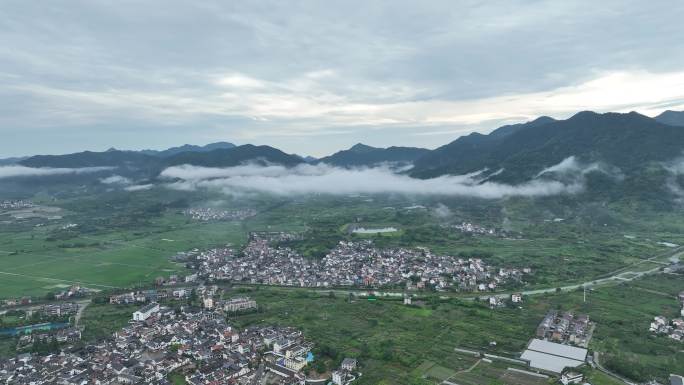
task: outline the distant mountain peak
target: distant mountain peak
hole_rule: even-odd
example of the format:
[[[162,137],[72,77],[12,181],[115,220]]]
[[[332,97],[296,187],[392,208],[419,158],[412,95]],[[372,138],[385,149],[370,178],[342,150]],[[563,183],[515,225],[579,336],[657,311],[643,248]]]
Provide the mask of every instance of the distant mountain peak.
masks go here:
[[[661,123],[673,126],[684,126],[684,111],[666,110],[654,118]]]
[[[140,152],[150,155],[154,155],[160,157],[167,157],[185,152],[207,152],[212,151],[218,149],[230,149],[236,147],[233,143],[227,142],[218,142],[212,143],[202,146],[187,144],[175,147],[172,147],[165,150],[157,151],[159,150],[145,150]]]
[[[540,119],[526,123],[500,127],[486,136],[463,136],[417,160],[411,172],[412,176],[427,178],[448,174],[464,174],[487,168],[494,170],[505,169],[496,177],[499,182],[518,183],[535,176],[530,170],[540,170],[558,163],[572,155],[588,162],[603,162],[624,170],[634,170],[650,162],[663,162],[680,155],[684,140],[684,131],[635,112],[626,113],[582,111],[565,120]],[[629,149],[639,148],[637,152]]]
[[[543,124],[550,123],[555,121],[557,120],[553,118],[548,116],[541,116],[537,118],[529,122],[529,123],[536,124]]]
[[[570,121],[574,120],[591,119],[601,115],[601,114],[598,113],[593,111],[588,110],[584,110],[576,113],[569,118],[568,120]]]
[[[640,122],[644,124],[648,124],[654,120],[654,119],[644,115],[635,111],[631,111],[627,113],[611,112],[600,113],[592,111],[582,111],[577,113],[568,119],[566,120],[569,122],[597,122],[601,121],[606,122],[610,121],[617,122],[632,122],[630,123]]]
[[[350,148],[349,151],[360,152],[365,152],[370,151],[377,150],[377,148],[361,143],[357,143]]]
[[[329,156],[318,159],[317,162],[343,167],[371,166],[383,163],[411,163],[428,152],[429,150],[420,148],[408,147],[395,147],[381,148],[369,146],[362,143],[358,143],[347,150],[339,151]]]

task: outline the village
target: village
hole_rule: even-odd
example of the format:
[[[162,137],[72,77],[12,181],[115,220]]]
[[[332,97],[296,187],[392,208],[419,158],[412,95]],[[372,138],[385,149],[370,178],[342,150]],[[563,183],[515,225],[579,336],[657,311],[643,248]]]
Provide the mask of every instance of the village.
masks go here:
[[[218,221],[241,220],[254,216],[258,213],[253,209],[223,210],[211,208],[195,208],[182,211],[184,215],[198,221]]]
[[[167,385],[170,374],[181,375],[189,385],[223,384],[249,384],[261,381],[276,385],[304,384],[311,375],[317,380],[331,379],[337,385],[345,385],[360,375],[355,358],[345,358],[335,370],[329,373],[317,373],[304,369],[315,359],[312,352],[314,344],[306,339],[301,331],[288,327],[258,326],[239,330],[227,323],[224,311],[248,310],[257,306],[255,301],[245,297],[228,299],[217,306],[207,300],[212,296],[206,295],[203,310],[172,309],[151,301],[133,313],[129,325],[115,332],[111,338],[83,348],[64,346],[61,351],[41,356],[28,353],[0,362],[0,384],[34,385],[51,384],[143,384]]]
[[[253,234],[240,256],[230,247],[201,251],[197,250],[181,255],[189,264],[196,268],[200,277],[209,280],[223,280],[256,284],[308,287],[332,287],[349,286],[383,288],[420,289],[474,291],[493,291],[501,285],[511,282],[522,282],[523,277],[532,272],[530,268],[494,268],[478,258],[462,258],[435,254],[426,248],[397,248],[377,249],[370,240],[354,241],[342,241],[321,260],[312,260],[305,258],[291,248],[271,245],[270,239]]]
[[[25,209],[34,207],[34,204],[32,202],[25,200],[2,200],[4,201],[0,201],[0,209],[9,210]]]
[[[468,222],[460,222],[462,223],[443,224],[442,227],[447,229],[454,230],[464,234],[489,236],[503,238],[521,238],[522,235],[520,233],[508,231],[502,229],[491,227],[487,227],[476,223]]]
[[[463,233],[477,234],[484,235],[491,235],[493,236],[498,234],[497,230],[493,228],[489,228],[476,224],[467,222],[463,222],[459,224],[444,225],[448,228],[457,230]]]
[[[682,307],[680,311],[680,318],[676,318],[669,320],[664,316],[660,315],[654,317],[654,320],[650,324],[649,331],[655,334],[666,336],[676,341],[684,341],[684,290],[678,294],[678,299]]]

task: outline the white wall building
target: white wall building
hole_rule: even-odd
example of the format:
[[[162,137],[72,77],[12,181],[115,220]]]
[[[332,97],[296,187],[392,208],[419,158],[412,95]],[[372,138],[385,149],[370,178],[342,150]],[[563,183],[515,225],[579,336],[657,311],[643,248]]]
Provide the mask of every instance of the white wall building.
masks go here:
[[[160,308],[158,303],[150,303],[137,311],[133,313],[133,321],[144,321],[154,314],[158,312]]]

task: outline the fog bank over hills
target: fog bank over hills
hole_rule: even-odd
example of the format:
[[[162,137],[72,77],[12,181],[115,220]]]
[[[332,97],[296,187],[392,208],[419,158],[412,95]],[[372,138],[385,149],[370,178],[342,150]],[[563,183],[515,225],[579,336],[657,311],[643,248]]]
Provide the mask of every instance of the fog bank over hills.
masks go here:
[[[588,192],[604,199],[614,200],[623,197],[651,200],[669,199],[680,192],[677,163],[684,153],[684,130],[679,124],[682,112],[667,111],[654,118],[635,113],[598,113],[584,110],[565,120],[542,117],[526,123],[503,126],[486,135],[473,133],[433,150],[411,147],[373,147],[359,143],[349,149],[318,159],[287,153],[271,146],[239,145],[223,142],[202,146],[185,145],[162,151],[123,151],[114,149],[104,152],[85,152],[63,155],[39,155],[8,162],[0,168],[0,178],[36,177],[67,173],[100,178],[103,184],[131,187],[141,180],[145,186],[159,185],[190,189],[212,187],[231,192],[248,190],[280,194],[322,193],[329,194],[368,193],[437,194],[498,198],[510,196],[542,196]]]

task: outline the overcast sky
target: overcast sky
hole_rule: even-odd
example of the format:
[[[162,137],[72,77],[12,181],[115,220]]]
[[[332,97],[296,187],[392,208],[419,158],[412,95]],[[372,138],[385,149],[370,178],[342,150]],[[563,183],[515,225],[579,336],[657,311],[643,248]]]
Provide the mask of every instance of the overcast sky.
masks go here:
[[[487,132],[503,124],[528,120],[540,115],[564,118],[579,110],[616,111],[636,110],[653,116],[665,109],[684,109],[684,1],[510,1],[272,1],[53,1],[0,0],[0,157],[41,153],[63,153],[84,150],[163,148],[185,143],[202,144],[217,141],[274,145],[288,152],[320,156],[360,142],[378,146],[401,145],[436,147],[471,131]]]

